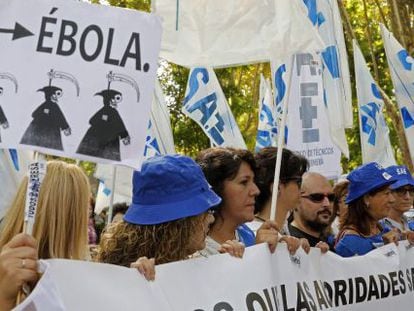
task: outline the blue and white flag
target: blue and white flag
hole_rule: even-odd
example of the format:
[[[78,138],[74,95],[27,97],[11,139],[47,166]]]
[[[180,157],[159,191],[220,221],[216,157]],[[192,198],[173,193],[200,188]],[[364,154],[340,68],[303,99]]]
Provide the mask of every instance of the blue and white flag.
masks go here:
[[[147,158],[156,155],[167,154],[171,154],[175,153],[175,150],[169,111],[160,85],[158,81],[156,81],[155,92],[151,108],[150,118],[144,151],[144,157]]]
[[[15,196],[18,188],[24,176],[26,176],[30,162],[33,158],[33,152],[22,150],[18,151],[14,149],[0,149],[0,215],[0,219],[4,216],[6,209],[10,207]]]
[[[277,121],[276,114],[270,82],[261,75],[260,80],[259,105],[259,111],[258,130],[256,140],[256,145],[255,150],[258,151],[264,147],[273,146],[277,146],[276,134],[277,136]]]
[[[385,26],[381,25],[381,31],[387,58],[395,91],[395,95],[400,109],[401,116],[410,152],[412,161],[414,164],[414,60],[402,46],[386,28]]]
[[[196,121],[210,139],[212,146],[233,147],[246,149],[246,145],[236,122],[214,72],[212,68],[205,68],[197,67],[191,69],[188,80],[186,93],[182,110],[183,113],[195,121]]]
[[[303,0],[308,12],[308,17],[314,26],[318,28],[319,33],[325,44],[321,54],[323,62],[323,67],[322,71],[324,92],[324,101],[327,108],[327,113],[330,126],[329,128],[332,139],[346,157],[349,157],[349,150],[346,138],[345,128],[351,128],[353,124],[352,103],[352,96],[349,69],[346,49],[342,25],[338,5],[336,0]]]
[[[380,93],[378,87],[369,71],[362,53],[356,41],[353,41],[354,57],[357,96],[359,111],[360,134],[362,154],[362,163],[376,162],[385,167],[396,164],[389,137],[389,131],[384,118],[382,110],[383,110],[384,102]]]

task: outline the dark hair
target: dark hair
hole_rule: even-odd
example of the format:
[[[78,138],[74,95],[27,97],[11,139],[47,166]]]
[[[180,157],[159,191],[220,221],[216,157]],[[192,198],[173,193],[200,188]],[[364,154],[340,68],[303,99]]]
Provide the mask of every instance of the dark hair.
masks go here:
[[[357,199],[349,203],[347,211],[343,217],[339,219],[340,226],[340,230],[343,231],[347,229],[353,229],[362,235],[366,236],[370,234],[370,224],[373,219],[369,212],[369,207],[365,204],[363,195]],[[367,194],[370,196],[373,196],[389,187],[389,185],[386,185],[373,190]]]
[[[113,205],[113,215],[117,215],[115,214],[120,213],[125,214],[129,206],[126,202],[121,202]]]
[[[255,156],[257,168],[255,178],[255,182],[260,191],[260,195],[256,198],[255,213],[262,211],[267,200],[271,197],[270,184],[272,184],[274,180],[274,174],[276,161],[277,149],[276,147],[267,147],[260,150]],[[279,179],[282,184],[289,182],[289,178],[301,176],[308,170],[309,164],[307,159],[301,155],[285,148],[282,151],[282,158]]]
[[[349,182],[348,180],[343,180],[345,181],[338,182],[333,188],[333,192],[335,196],[335,198],[333,204],[333,210],[331,218],[331,220],[329,221],[333,222],[337,215],[339,210],[339,205],[342,197],[348,192],[348,188]]]
[[[224,180],[231,180],[235,178],[242,163],[246,162],[255,174],[256,168],[256,163],[253,154],[248,150],[232,148],[213,147],[201,151],[197,156],[195,160],[200,166],[208,182],[212,187],[215,193],[222,197],[223,196]],[[223,200],[216,210],[220,215],[220,207],[224,204]]]

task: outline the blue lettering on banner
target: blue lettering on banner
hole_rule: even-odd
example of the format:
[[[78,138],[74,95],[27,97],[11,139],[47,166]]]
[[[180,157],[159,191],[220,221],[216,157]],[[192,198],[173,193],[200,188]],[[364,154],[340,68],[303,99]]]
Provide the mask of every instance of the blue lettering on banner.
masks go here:
[[[107,196],[109,196],[111,193],[111,189],[105,187],[102,192]]]
[[[198,110],[202,113],[202,117],[199,121],[203,127],[207,132],[216,145],[221,145],[224,141],[222,134],[224,130],[224,121],[217,108],[217,96],[216,92],[213,93],[199,100],[192,104],[187,103],[192,99],[199,88],[199,83],[196,76],[200,73],[202,74],[202,80],[204,84],[207,84],[209,80],[209,75],[207,69],[203,68],[195,68],[192,72],[190,77],[189,86],[190,90],[188,95],[185,97],[184,102],[185,108],[191,115],[194,111]],[[215,123],[213,120],[213,126],[209,125],[213,117],[217,118]]]
[[[276,102],[276,106],[278,106],[284,98],[286,90],[286,85],[283,79],[283,75],[286,71],[286,66],[287,65],[283,64],[276,70],[274,79],[275,81],[275,88],[277,91]],[[278,113],[281,113],[281,108],[282,110],[281,106],[276,108],[280,110]]]
[[[377,98],[381,100],[383,99],[381,94],[376,84],[375,83],[371,83],[371,90],[373,95]]]
[[[205,85],[209,82],[209,75],[207,69],[203,68],[195,68],[192,72],[189,81],[189,87],[190,89],[189,94],[185,97],[184,101],[184,105],[193,97],[199,88],[199,84],[197,79],[197,75],[201,73],[202,77],[201,79]]]
[[[150,149],[154,150],[156,155],[160,155],[161,154],[157,139],[155,138],[157,137],[152,137],[151,135],[147,135],[146,140],[146,142],[144,152],[144,156],[147,156]],[[150,130],[152,126],[152,123],[150,119],[149,123],[148,130]]]
[[[321,25],[325,22],[325,18],[321,12],[318,12],[317,5],[317,1],[315,0],[303,0],[303,1],[306,6],[308,10],[308,17],[314,26],[316,25],[320,26]]]
[[[322,58],[331,75],[334,79],[336,79],[340,78],[340,74],[337,50],[335,45],[334,45],[327,47],[322,53]]]
[[[16,149],[9,149],[9,153],[13,163],[14,167],[16,171],[19,171],[19,161],[17,151]]]
[[[405,70],[410,71],[412,70],[413,60],[405,49],[403,49],[397,53],[397,57]],[[408,61],[409,59],[410,61],[410,62]]]
[[[374,146],[375,146],[376,142],[377,117],[377,115],[380,111],[379,109],[379,105],[374,102],[369,103],[361,106],[360,109],[363,114],[361,114],[361,117],[362,129],[364,133],[368,134],[368,143]]]
[[[401,108],[401,113],[404,125],[404,128],[408,128],[414,125],[414,118],[412,114],[410,113],[406,107],[402,107],[404,108]]]

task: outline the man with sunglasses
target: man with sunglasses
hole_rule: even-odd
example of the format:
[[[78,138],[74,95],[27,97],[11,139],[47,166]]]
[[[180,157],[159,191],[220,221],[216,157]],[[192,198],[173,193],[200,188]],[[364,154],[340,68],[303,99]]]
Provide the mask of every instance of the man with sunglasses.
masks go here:
[[[396,182],[390,186],[395,199],[394,203],[391,207],[387,217],[381,220],[380,223],[385,230],[397,230],[401,234],[401,238],[403,238],[403,233],[408,230],[414,231],[414,222],[410,222],[404,214],[410,210],[413,206],[414,194],[414,180],[407,167],[405,166],[398,166],[394,165],[387,168],[386,171],[393,176],[395,176]]]
[[[311,247],[319,246],[328,241],[329,231],[333,209],[334,193],[331,185],[327,179],[320,174],[313,172],[308,172],[303,175],[300,202],[297,208],[294,209],[293,217],[293,221],[288,224],[290,235],[299,238],[305,238],[308,240]]]

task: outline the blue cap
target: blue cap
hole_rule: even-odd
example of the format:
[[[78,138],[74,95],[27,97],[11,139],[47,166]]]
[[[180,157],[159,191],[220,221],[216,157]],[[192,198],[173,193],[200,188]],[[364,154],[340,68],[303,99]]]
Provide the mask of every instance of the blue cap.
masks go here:
[[[389,185],[395,182],[395,180],[392,175],[385,170],[382,166],[375,162],[371,162],[360,166],[348,174],[347,178],[350,182],[348,189],[348,194],[345,203],[348,204],[357,199],[374,190],[384,186]]]
[[[393,176],[396,181],[396,182],[392,184],[390,188],[393,190],[408,185],[414,186],[414,180],[407,167],[405,166],[399,166],[395,165],[393,166],[389,166],[386,170],[389,174],[393,175]]]
[[[144,162],[140,172],[134,170],[133,179],[133,195],[132,202],[127,211],[124,217],[124,221],[134,224],[143,225],[154,225],[204,213],[209,209],[217,205],[221,202],[221,198],[213,191],[206,180],[200,167],[190,158],[186,156],[177,155],[154,156]]]

